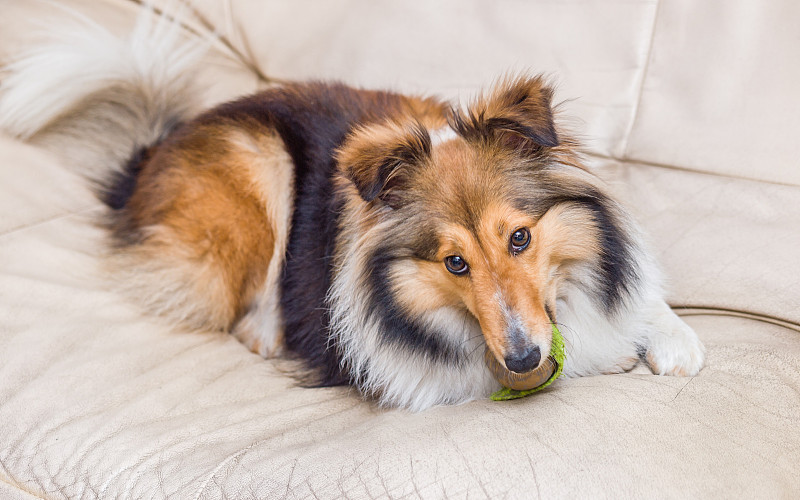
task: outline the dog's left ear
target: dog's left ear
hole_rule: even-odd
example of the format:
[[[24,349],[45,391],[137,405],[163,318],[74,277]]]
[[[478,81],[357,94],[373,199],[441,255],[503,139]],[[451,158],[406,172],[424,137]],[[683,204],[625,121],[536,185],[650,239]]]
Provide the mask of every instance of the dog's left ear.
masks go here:
[[[346,178],[353,182],[361,197],[369,203],[377,199],[394,208],[398,208],[402,203],[402,196],[404,181],[408,176],[411,169],[429,159],[431,151],[431,139],[421,124],[404,125],[392,122],[381,124],[355,130],[336,153],[340,170]]]
[[[551,103],[554,92],[541,76],[529,77],[508,78],[497,85],[488,97],[483,97],[471,106],[466,114],[456,114],[455,122],[462,136],[499,140],[505,146],[514,148],[519,147],[554,147],[559,145]]]

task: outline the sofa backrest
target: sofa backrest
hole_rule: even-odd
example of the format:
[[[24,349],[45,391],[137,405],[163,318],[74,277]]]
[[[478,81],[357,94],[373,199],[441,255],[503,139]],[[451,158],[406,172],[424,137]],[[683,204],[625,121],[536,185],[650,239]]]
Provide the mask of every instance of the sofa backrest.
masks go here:
[[[800,128],[800,43],[796,40],[800,3],[789,0],[721,0],[613,1],[548,2],[448,0],[434,4],[423,0],[398,2],[363,0],[269,2],[234,0],[230,2],[207,2],[198,8],[201,16],[254,60],[266,75],[287,79],[332,78],[358,85],[467,98],[505,72],[527,70],[552,75],[558,86],[557,100],[565,100],[566,114],[579,119],[571,125],[585,137],[587,150],[601,156],[779,183],[800,184],[800,141],[795,139]]]

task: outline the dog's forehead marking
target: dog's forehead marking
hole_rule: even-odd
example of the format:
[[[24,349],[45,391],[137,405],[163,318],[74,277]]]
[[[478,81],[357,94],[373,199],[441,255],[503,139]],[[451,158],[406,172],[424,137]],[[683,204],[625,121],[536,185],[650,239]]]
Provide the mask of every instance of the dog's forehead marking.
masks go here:
[[[432,146],[435,146],[456,138],[458,137],[457,133],[448,125],[442,127],[434,130],[429,131],[429,134],[431,141]]]

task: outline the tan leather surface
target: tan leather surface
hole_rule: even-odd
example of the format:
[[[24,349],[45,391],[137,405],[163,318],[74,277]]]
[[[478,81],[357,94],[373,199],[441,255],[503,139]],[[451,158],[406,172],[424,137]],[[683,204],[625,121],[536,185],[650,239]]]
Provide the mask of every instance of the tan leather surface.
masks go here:
[[[599,160],[593,162],[614,192],[625,200],[645,229],[653,251],[662,265],[667,278],[668,300],[674,307],[702,307],[742,312],[769,317],[800,325],[800,191],[797,187],[617,161]]]
[[[263,3],[243,0],[201,8],[217,24],[238,33],[234,49],[247,37],[260,69],[276,77],[338,77],[357,84],[466,95],[510,65],[552,71],[562,83],[559,97],[581,97],[569,109],[580,117],[573,125],[592,138],[590,159],[642,222],[667,275],[671,304],[679,306],[708,348],[707,367],[693,379],[652,376],[640,367],[630,374],[557,381],[550,390],[523,400],[500,403],[481,401],[414,414],[378,409],[347,389],[299,389],[275,362],[263,361],[226,334],[171,330],[109,289],[97,264],[103,236],[90,222],[100,209],[81,182],[43,152],[0,135],[0,498],[196,498],[535,497],[790,497],[800,491],[800,197],[794,142],[769,143],[770,137],[798,130],[795,95],[800,72],[779,62],[797,53],[794,2],[734,3],[721,14],[720,3],[670,2],[450,2],[436,10],[428,4],[356,1]],[[257,76],[222,43],[213,44],[206,69],[210,103],[250,91],[258,86]],[[56,11],[38,2],[3,3],[0,19],[0,57],[7,57],[32,36],[22,23]],[[120,29],[131,23],[136,9],[124,0],[74,0],[69,3]],[[748,104],[739,109],[747,124],[732,121],[728,103],[736,96]],[[694,78],[691,69],[704,68],[727,77]],[[741,130],[747,138],[729,142],[729,134]],[[644,162],[621,161],[627,154]]]
[[[0,184],[2,191],[0,198],[0,235],[5,233],[99,205],[90,194],[88,185],[81,179],[59,165],[49,153],[0,135]],[[19,172],[30,172],[27,176]]]
[[[40,497],[31,494],[23,490],[12,484],[4,482],[4,478],[0,478],[0,498],[7,500],[32,500]]]
[[[59,0],[52,2],[45,0],[9,0],[3,2],[0,22],[0,67],[33,44],[48,39],[47,23],[69,22],[73,16],[84,16],[107,27],[111,32],[124,36],[132,30],[141,7],[135,0]],[[185,30],[186,36],[195,39],[201,37],[209,48],[199,72],[199,77],[205,82],[203,99],[209,106],[230,98],[255,91],[261,84],[256,74],[244,65],[239,58],[213,37],[208,30],[201,30],[195,26]],[[170,2],[169,12],[182,19],[190,14],[188,8],[175,12],[180,2]]]
[[[627,151],[629,158],[716,173],[800,185],[800,143],[797,139],[800,128],[800,97],[797,93],[797,83],[800,79],[800,46],[796,29],[800,14],[800,3],[780,0],[753,1],[747,0],[717,0],[698,2],[690,0],[672,0],[660,3],[641,101]]]

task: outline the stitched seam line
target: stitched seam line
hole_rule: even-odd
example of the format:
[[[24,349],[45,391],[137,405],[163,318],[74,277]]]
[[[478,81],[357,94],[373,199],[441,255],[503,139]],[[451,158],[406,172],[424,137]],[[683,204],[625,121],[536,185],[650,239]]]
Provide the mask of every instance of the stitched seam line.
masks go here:
[[[753,182],[796,188],[800,187],[800,185],[792,183],[753,178],[739,175],[701,170],[680,166],[630,158],[622,159],[594,152],[584,151],[583,154],[589,157],[617,162],[621,164],[634,165],[641,165],[651,167],[656,167],[671,170],[709,176]]]
[[[40,499],[45,499],[46,497],[41,496],[30,491],[22,487],[10,478],[0,477],[0,482],[1,482],[18,491],[19,492],[29,495],[33,498]]]
[[[651,30],[649,43],[647,51],[647,57],[643,71],[641,81],[639,87],[638,97],[633,112],[633,116],[626,132],[623,138],[623,146],[621,150],[621,154],[623,159],[628,157],[628,152],[630,137],[638,120],[640,108],[643,97],[643,91],[650,67],[653,54],[654,41],[658,17],[661,9],[661,2],[658,0],[656,4]]]
[[[101,208],[95,204],[91,206],[77,211],[59,215],[51,217],[46,219],[15,227],[7,231],[0,233],[0,241],[6,237],[16,233],[50,223],[59,220],[68,218],[74,216],[82,215],[95,210],[99,210]]]
[[[765,314],[756,313],[711,306],[683,304],[671,304],[672,309],[680,316],[696,316],[703,315],[736,317],[754,320],[771,324],[800,332],[800,323],[795,322]]]

